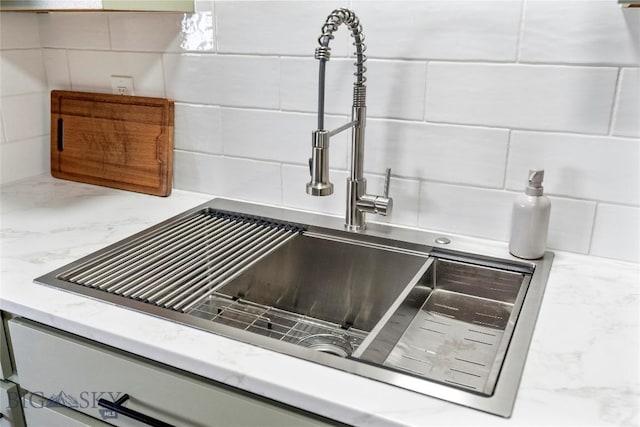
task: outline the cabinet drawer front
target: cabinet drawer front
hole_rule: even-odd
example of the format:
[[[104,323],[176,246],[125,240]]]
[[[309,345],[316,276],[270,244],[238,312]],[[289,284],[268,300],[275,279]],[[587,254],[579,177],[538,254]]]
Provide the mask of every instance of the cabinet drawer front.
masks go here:
[[[21,401],[18,389],[14,383],[4,381],[0,381],[0,412],[2,416],[0,419],[0,427],[24,427],[25,425],[21,405]]]
[[[122,406],[176,426],[274,426],[293,426],[326,425],[319,420],[224,387],[218,386],[186,374],[78,337],[73,336],[23,319],[12,319],[9,323],[9,332],[13,346],[15,363],[21,387],[51,400],[62,402],[67,406],[114,425],[140,427],[140,423],[124,415],[107,411],[97,405],[100,398],[113,402],[127,393],[130,397]]]
[[[9,349],[5,334],[4,327],[4,323],[0,317],[0,379],[6,379],[13,374],[10,360]]]
[[[60,427],[109,427],[109,424],[93,418],[71,409],[63,406],[58,406],[56,403],[30,393],[26,393],[23,398],[24,406],[24,414],[26,422],[29,427],[35,426]]]

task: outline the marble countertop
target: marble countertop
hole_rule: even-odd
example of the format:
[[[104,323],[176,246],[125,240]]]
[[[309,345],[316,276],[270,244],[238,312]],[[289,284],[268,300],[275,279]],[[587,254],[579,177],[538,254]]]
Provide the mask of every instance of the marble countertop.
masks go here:
[[[65,181],[39,176],[1,187],[1,268],[0,309],[261,395],[350,424],[367,425],[638,425],[640,393],[640,267],[636,264],[561,252],[557,252],[548,282],[512,417],[505,419],[263,349],[81,296],[34,284],[32,279],[210,199],[209,195],[175,191],[167,199]],[[487,245],[506,249],[506,244],[486,241]]]

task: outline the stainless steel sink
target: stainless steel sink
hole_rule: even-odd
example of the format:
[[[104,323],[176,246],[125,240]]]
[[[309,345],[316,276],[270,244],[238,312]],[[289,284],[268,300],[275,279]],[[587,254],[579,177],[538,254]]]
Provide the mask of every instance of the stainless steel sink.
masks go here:
[[[454,242],[445,250],[434,248],[434,234],[385,226],[373,226],[363,233],[344,232],[338,219],[275,208],[216,199],[39,278],[36,282],[96,298],[380,381],[503,416],[510,416],[552,258],[550,253],[536,263],[492,256]]]

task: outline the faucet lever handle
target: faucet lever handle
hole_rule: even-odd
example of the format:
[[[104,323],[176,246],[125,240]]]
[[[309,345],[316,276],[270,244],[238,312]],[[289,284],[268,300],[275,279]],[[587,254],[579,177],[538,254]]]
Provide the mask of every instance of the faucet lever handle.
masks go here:
[[[383,195],[386,198],[390,197],[389,196],[389,188],[390,182],[391,168],[386,168],[385,181],[384,180]]]

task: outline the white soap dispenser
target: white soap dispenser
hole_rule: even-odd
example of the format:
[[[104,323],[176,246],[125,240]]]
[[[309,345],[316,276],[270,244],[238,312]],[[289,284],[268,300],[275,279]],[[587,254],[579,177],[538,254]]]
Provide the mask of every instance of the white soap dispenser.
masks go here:
[[[540,169],[529,170],[528,184],[525,193],[517,196],[513,205],[509,250],[512,255],[525,259],[534,259],[541,258],[545,252],[551,205],[549,199],[543,195],[543,188],[542,183],[544,176],[544,170]]]

